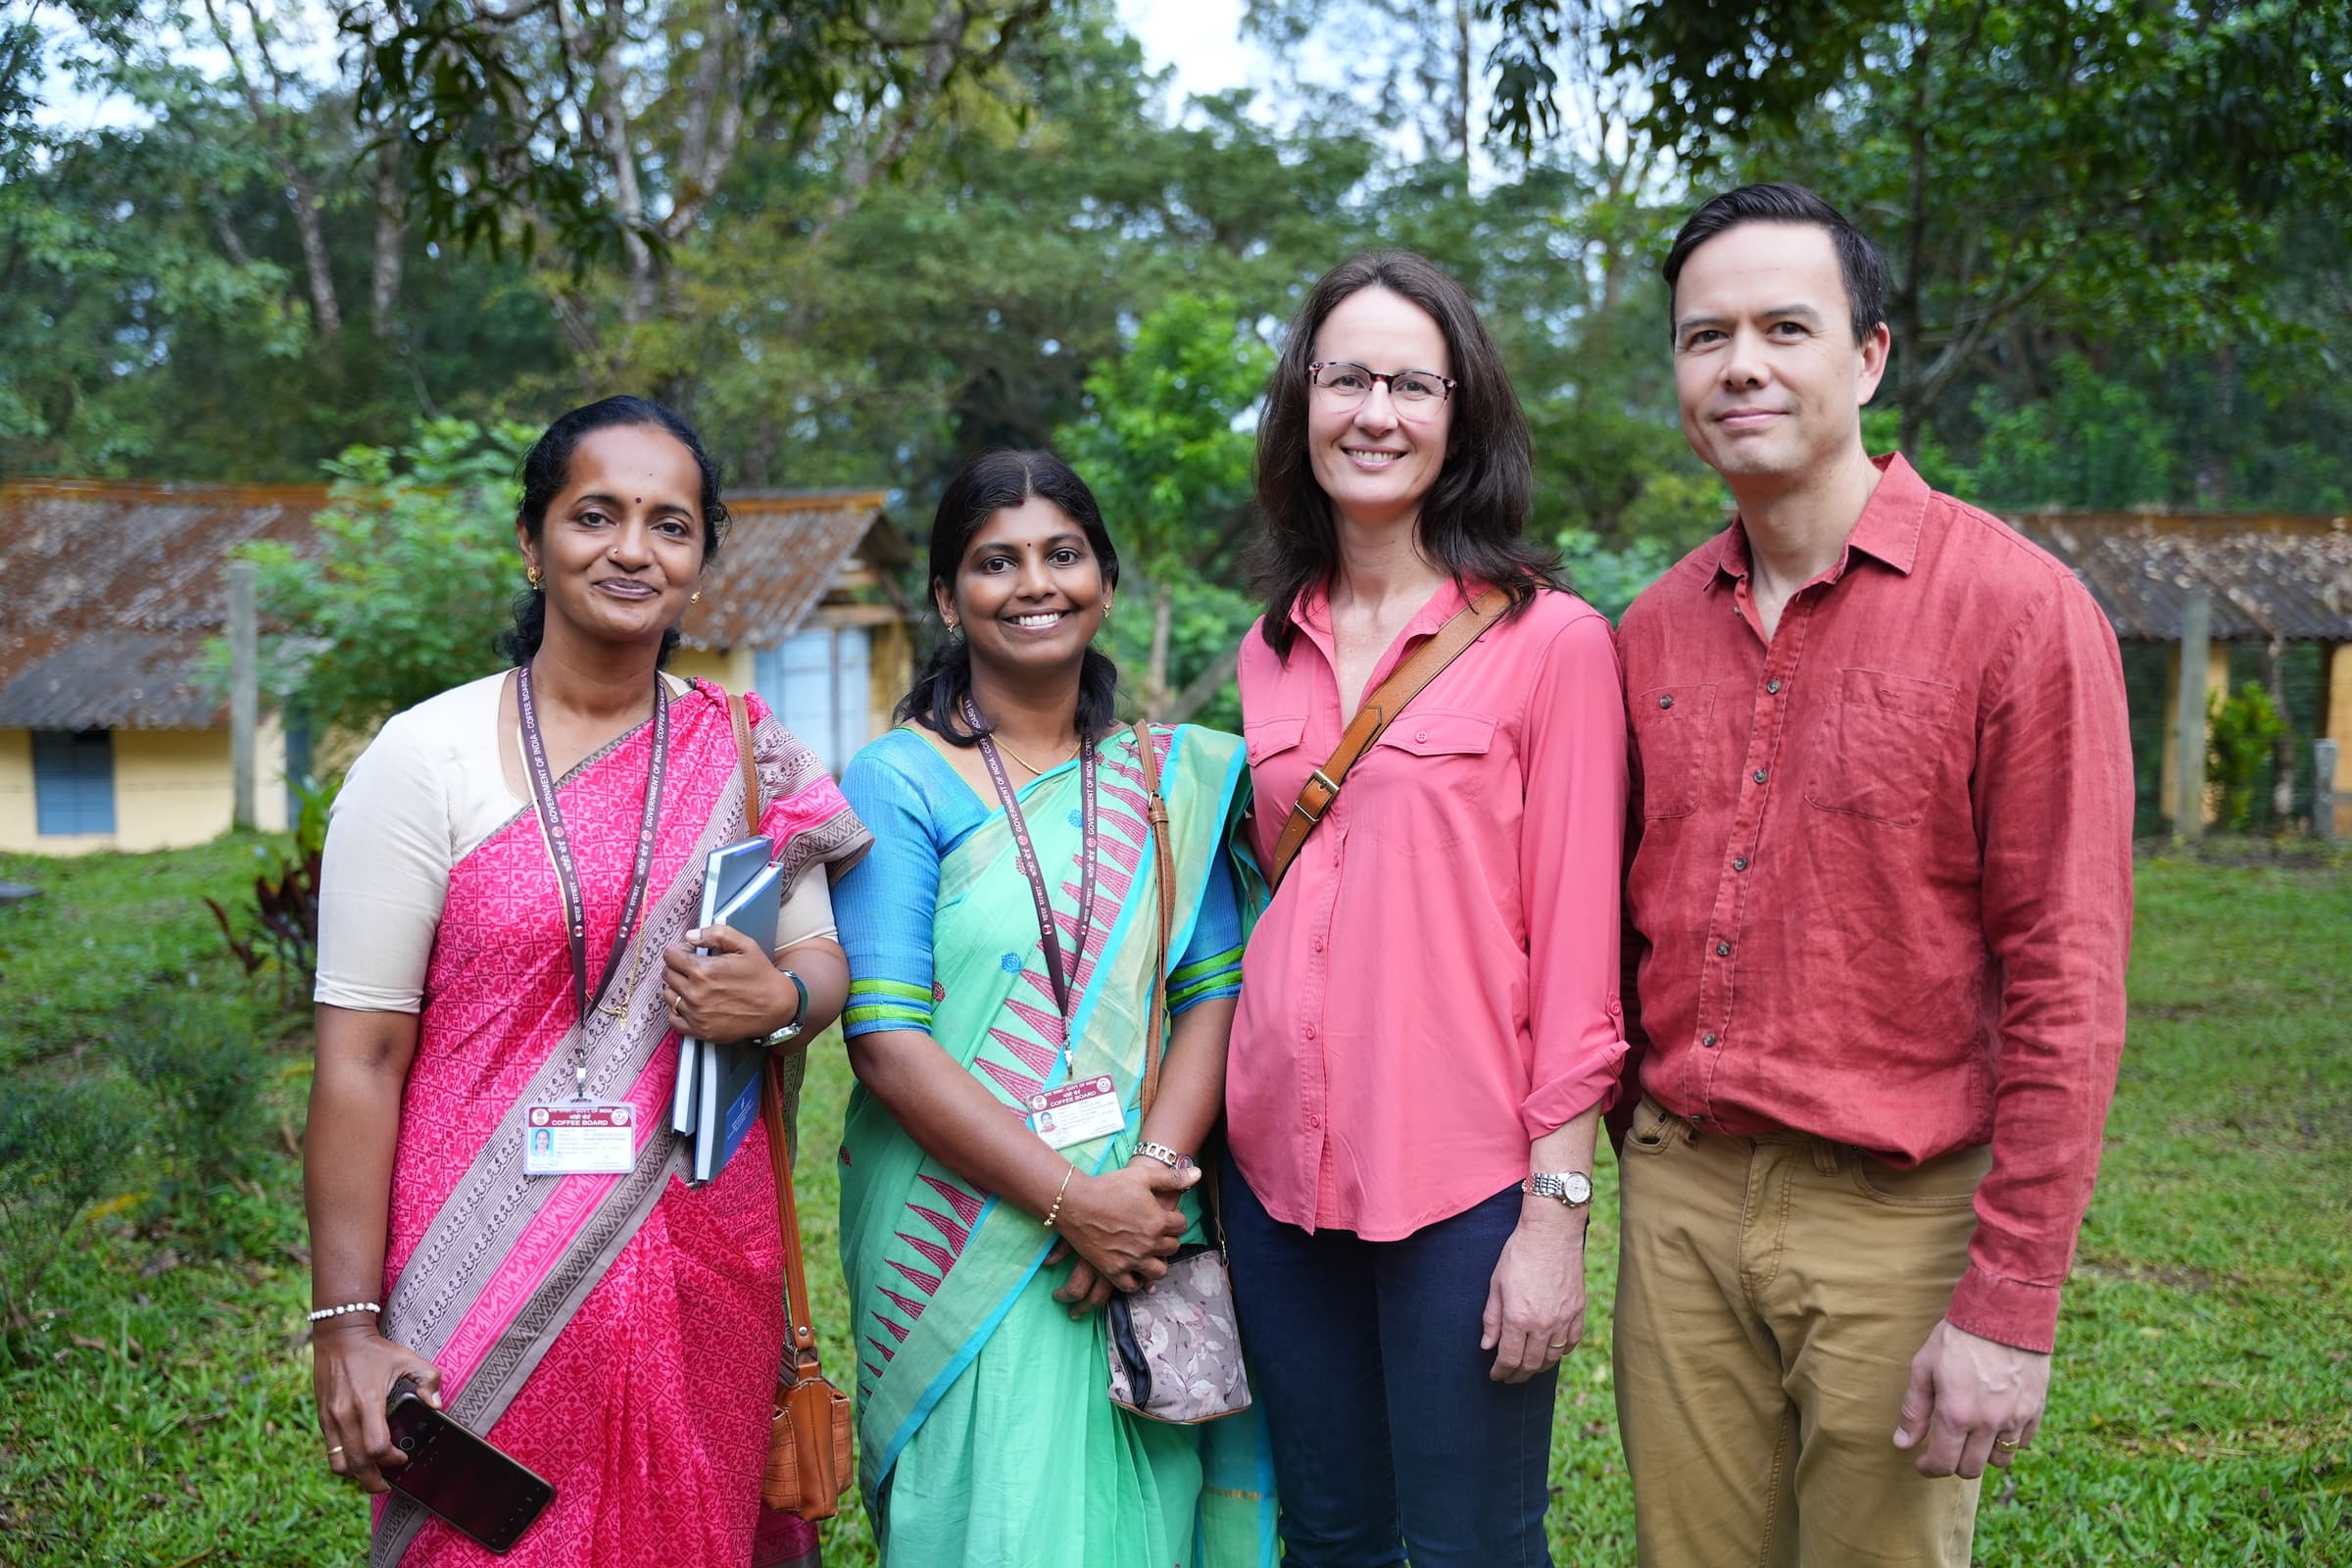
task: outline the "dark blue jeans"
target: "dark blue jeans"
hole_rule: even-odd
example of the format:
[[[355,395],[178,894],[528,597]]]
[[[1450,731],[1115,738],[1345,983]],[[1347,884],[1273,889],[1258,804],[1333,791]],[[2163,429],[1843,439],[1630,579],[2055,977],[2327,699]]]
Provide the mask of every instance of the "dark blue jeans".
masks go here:
[[[1373,1243],[1342,1231],[1306,1232],[1269,1217],[1227,1153],[1221,1173],[1229,1256],[1251,1386],[1270,1429],[1287,1568],[1550,1568],[1544,1527],[1555,1371],[1512,1386],[1490,1380],[1494,1354],[1479,1348],[1482,1317],[1493,1270],[1522,1209],[1516,1187],[1397,1242]]]

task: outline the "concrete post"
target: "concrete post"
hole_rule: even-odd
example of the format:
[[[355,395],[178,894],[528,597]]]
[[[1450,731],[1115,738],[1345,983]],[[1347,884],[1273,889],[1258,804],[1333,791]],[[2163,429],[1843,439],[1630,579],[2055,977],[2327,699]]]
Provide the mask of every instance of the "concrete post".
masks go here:
[[[232,823],[238,829],[252,829],[257,823],[257,739],[259,711],[255,565],[251,561],[231,560],[225,568],[228,590],[228,628],[231,654],[230,719],[232,784]]]
[[[2203,830],[2207,744],[2206,683],[2188,678],[2190,671],[2206,670],[2209,662],[2210,594],[2202,588],[2189,590],[2183,603],[2179,704],[2176,728],[2179,768],[2179,793],[2175,802],[2174,828],[2176,838],[2192,841],[2200,838]]]
[[[2313,831],[2319,838],[2332,840],[2338,836],[2338,824],[2335,782],[2339,758],[2339,743],[2331,739],[2320,739],[2314,743],[2314,791],[2312,810]]]

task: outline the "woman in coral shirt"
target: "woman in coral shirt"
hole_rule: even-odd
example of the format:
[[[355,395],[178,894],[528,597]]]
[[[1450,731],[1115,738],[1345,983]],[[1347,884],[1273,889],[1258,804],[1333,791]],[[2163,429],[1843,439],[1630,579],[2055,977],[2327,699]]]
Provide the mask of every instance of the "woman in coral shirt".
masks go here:
[[[1529,431],[1494,345],[1458,283],[1422,258],[1392,251],[1350,259],[1322,278],[1296,320],[1270,387],[1257,457],[1268,608],[1238,661],[1258,853],[1268,864],[1288,808],[1360,706],[1422,643],[1491,586],[1507,591],[1508,610],[1387,725],[1306,839],[1250,940],[1232,1040],[1225,1195],[1231,1257],[1253,1383],[1270,1425],[1290,1564],[1548,1564],[1544,1523],[1555,1368],[1585,1326],[1584,1246],[1595,1130],[1625,1051],[1618,996],[1617,877],[1626,788],[1624,719],[1609,623],[1562,586],[1550,554],[1522,536],[1533,498]]]

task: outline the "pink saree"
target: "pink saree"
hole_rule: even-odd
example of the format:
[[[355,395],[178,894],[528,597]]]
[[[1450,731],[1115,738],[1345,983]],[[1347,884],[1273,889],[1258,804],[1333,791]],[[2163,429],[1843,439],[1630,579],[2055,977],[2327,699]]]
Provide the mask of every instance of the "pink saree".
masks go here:
[[[757,1530],[765,1555],[781,1541],[815,1545],[814,1527],[763,1518],[760,1500],[773,1384],[783,1348],[781,1248],[764,1128],[756,1128],[718,1178],[699,1191],[684,1185],[683,1145],[667,1130],[677,1048],[661,1004],[661,950],[694,923],[705,856],[746,833],[744,794],[723,692],[702,681],[670,702],[671,749],[643,921],[587,1031],[590,1097],[636,1106],[638,1155],[628,1175],[523,1176],[524,1106],[570,1094],[575,1018],[559,886],[536,813],[527,807],[454,867],[426,982],[418,1045],[404,1097],[390,1213],[383,1331],[439,1365],[450,1412],[555,1485],[555,1500],[507,1560],[583,1568],[644,1564],[747,1568]],[[646,793],[650,724],[582,761],[558,786],[579,871],[592,953],[608,952],[619,918]],[[816,758],[750,698],[765,814],[790,878],[818,865],[838,876],[871,842]],[[501,1561],[396,1493],[377,1507],[370,1568],[442,1568]]]

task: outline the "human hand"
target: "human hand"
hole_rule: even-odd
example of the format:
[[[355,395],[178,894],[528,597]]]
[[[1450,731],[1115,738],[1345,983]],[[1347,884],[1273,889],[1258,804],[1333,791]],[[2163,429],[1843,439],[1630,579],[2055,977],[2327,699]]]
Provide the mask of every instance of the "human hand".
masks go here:
[[[671,1026],[682,1034],[728,1044],[764,1036],[792,1020],[800,1005],[799,993],[754,940],[726,925],[689,930],[682,941],[663,949],[664,991]],[[697,946],[713,950],[707,956],[693,952]]]
[[[1587,1300],[1584,1264],[1587,1212],[1568,1208],[1553,1199],[1530,1197],[1523,1207],[1522,1219],[1505,1245],[1493,1275],[1482,1321],[1481,1349],[1497,1351],[1490,1376],[1494,1382],[1522,1383],[1551,1367],[1583,1338]]]
[[[329,1469],[370,1494],[388,1491],[381,1470],[406,1464],[408,1458],[390,1442],[385,1405],[393,1385],[403,1375],[414,1379],[420,1396],[433,1408],[441,1409],[440,1373],[430,1362],[381,1336],[372,1323],[327,1319],[313,1327],[315,1388]]]
[[[1102,1175],[1078,1177],[1069,1190],[1057,1223],[1070,1248],[1114,1289],[1133,1292],[1163,1276],[1187,1227],[1175,1197],[1196,1184],[1202,1174],[1197,1166],[1175,1171],[1148,1160]]]
[[[1075,1322],[1107,1304],[1113,1291],[1110,1281],[1082,1255],[1074,1259],[1069,1277],[1053,1293],[1054,1299],[1069,1306],[1069,1317]],[[1052,1266],[1074,1256],[1067,1238],[1057,1239],[1047,1255],[1046,1264]]]
[[[1968,1333],[1940,1320],[1913,1359],[1893,1444],[1906,1450],[1927,1440],[1915,1462],[1923,1476],[1977,1479],[1988,1463],[2003,1468],[2034,1440],[2045,1407],[2051,1357],[2046,1353],[2020,1349]]]

